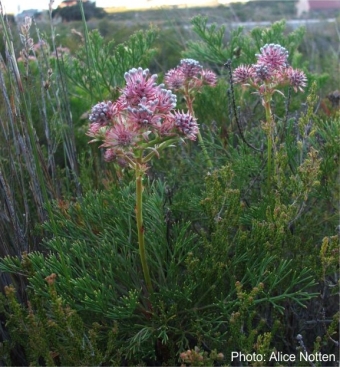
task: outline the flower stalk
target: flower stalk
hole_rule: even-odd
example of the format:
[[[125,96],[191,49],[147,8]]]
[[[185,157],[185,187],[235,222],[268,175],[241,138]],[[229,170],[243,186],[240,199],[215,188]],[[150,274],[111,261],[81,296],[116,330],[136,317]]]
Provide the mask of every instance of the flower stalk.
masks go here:
[[[297,69],[293,69],[288,63],[288,51],[282,46],[275,44],[267,44],[260,49],[260,54],[256,55],[257,59],[257,63],[250,65],[242,65],[236,68],[233,73],[233,81],[236,85],[238,83],[245,87],[250,87],[254,88],[261,99],[265,112],[266,121],[263,125],[263,129],[267,136],[267,192],[270,193],[275,164],[275,155],[273,159],[273,150],[275,150],[275,123],[271,108],[271,103],[274,93],[284,94],[276,88],[287,85],[291,86],[296,91],[302,91],[307,84],[307,79],[303,71]]]
[[[135,169],[136,181],[136,208],[135,206],[137,228],[138,236],[139,254],[142,266],[143,273],[146,286],[150,295],[153,291],[149,269],[146,257],[145,245],[143,217],[143,181],[144,173],[142,167],[141,169],[141,164],[137,164]]]
[[[199,144],[202,150],[208,166],[210,170],[211,169],[213,168],[213,164],[211,160],[205,145],[200,129],[198,128],[197,136]],[[187,87],[185,87],[184,92],[184,97],[187,104],[188,110],[191,115],[194,116],[194,112],[193,107],[194,97],[191,97],[189,91]]]
[[[267,142],[267,189],[268,195],[270,192],[273,172],[272,154],[274,142],[274,123],[272,115],[271,106],[270,107],[271,96],[269,96],[268,100],[264,100],[264,104],[266,119]]]
[[[148,168],[147,164],[155,156],[160,157],[160,153],[166,148],[171,146],[178,141],[182,139],[196,140],[199,131],[196,119],[193,114],[175,111],[177,99],[171,90],[164,89],[164,84],[156,84],[157,75],[151,75],[148,69],[135,68],[125,73],[126,86],[122,90],[121,95],[115,102],[109,101],[100,102],[93,107],[89,116],[90,124],[87,135],[93,138],[90,142],[102,142],[101,148],[105,148],[104,159],[109,162],[114,161],[119,165],[132,169],[135,173],[136,204],[135,210],[138,240],[139,255],[146,287],[149,295],[153,293],[153,288],[147,258],[147,251],[145,241],[145,229],[143,219],[143,179]]]

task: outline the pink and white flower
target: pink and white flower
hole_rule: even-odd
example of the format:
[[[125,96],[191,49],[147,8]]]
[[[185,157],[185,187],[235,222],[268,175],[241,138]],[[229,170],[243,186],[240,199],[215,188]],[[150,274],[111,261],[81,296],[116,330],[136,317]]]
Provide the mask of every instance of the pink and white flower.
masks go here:
[[[299,91],[303,91],[303,88],[307,86],[307,78],[304,72],[300,70],[289,67],[286,72],[287,78],[290,84],[297,93],[298,89]]]
[[[180,112],[176,111],[173,116],[174,120],[174,124],[178,129],[181,133],[182,133],[190,140],[196,140],[199,131],[197,121],[192,115],[188,113]]]
[[[280,45],[276,44],[267,44],[260,49],[260,54],[256,54],[257,59],[257,64],[265,66],[270,70],[279,70],[288,66],[288,59],[289,53],[285,48]]]

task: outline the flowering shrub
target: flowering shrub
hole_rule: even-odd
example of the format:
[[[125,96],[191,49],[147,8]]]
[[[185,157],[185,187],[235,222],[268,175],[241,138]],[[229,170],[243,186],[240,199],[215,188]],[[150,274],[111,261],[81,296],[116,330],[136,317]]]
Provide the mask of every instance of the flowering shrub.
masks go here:
[[[284,94],[277,88],[289,85],[296,91],[302,91],[307,84],[307,78],[303,71],[297,69],[293,69],[288,63],[288,51],[280,45],[276,44],[267,44],[260,49],[260,54],[256,54],[257,63],[250,65],[241,65],[234,70],[232,76],[232,82],[242,84],[243,87],[251,87],[255,89],[255,93],[259,95],[263,106],[265,110],[266,120],[262,125],[263,129],[267,135],[267,167],[268,175],[267,180],[268,192],[270,189],[273,173],[272,150],[276,151],[275,128],[275,123],[271,106],[273,95],[276,92],[284,96]]]
[[[115,102],[109,101],[100,102],[92,108],[89,118],[90,124],[87,135],[93,138],[90,142],[101,141],[105,152],[104,156],[107,162],[115,160],[121,165],[127,166],[135,171],[136,183],[136,217],[138,236],[139,252],[148,293],[152,293],[153,288],[148,266],[144,241],[144,230],[142,208],[143,176],[148,168],[147,164],[155,155],[159,157],[161,151],[175,142],[182,138],[192,140],[199,136],[201,140],[196,119],[193,114],[191,92],[197,90],[205,83],[215,85],[216,79],[212,72],[203,70],[197,61],[185,59],[181,61],[180,67],[173,70],[166,76],[166,80],[170,86],[179,89],[183,87],[189,111],[187,113],[173,110],[176,106],[177,98],[171,91],[164,88],[164,84],[157,84],[157,75],[151,75],[148,69],[134,68],[124,74],[126,85],[121,91],[121,95]]]

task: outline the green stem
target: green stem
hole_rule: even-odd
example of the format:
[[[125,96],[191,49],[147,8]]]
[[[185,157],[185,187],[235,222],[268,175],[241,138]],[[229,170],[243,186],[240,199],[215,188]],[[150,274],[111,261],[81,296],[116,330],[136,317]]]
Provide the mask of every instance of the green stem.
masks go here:
[[[209,168],[211,169],[213,168],[213,164],[210,158],[203,139],[199,127],[198,129],[198,135],[199,145],[200,145],[206,160]],[[193,100],[190,96],[189,92],[187,91],[186,90],[185,97],[185,98],[189,112],[194,118],[195,114],[194,116],[193,104]]]
[[[153,291],[152,286],[148,265],[147,265],[145,248],[144,233],[143,217],[142,208],[143,210],[142,204],[143,184],[142,182],[144,173],[142,168],[140,164],[137,163],[135,173],[136,171],[136,216],[138,236],[139,252],[141,262],[146,286],[150,294]]]
[[[273,125],[271,109],[270,104],[270,98],[266,98],[264,105],[266,114],[266,123],[268,124],[267,137],[267,175],[268,173],[267,182],[267,192],[269,193],[271,189],[271,187],[273,171],[272,152],[273,146],[272,147],[273,141]]]

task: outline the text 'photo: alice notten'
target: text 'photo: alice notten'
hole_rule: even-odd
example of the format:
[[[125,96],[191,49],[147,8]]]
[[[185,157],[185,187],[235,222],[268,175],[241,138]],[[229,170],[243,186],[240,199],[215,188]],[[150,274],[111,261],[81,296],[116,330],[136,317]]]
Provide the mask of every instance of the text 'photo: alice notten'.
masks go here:
[[[317,353],[309,354],[305,352],[300,352],[296,354],[292,353],[293,354],[287,354],[280,352],[273,352],[267,355],[265,354],[259,354],[255,353],[247,354],[240,352],[231,352],[231,361],[250,362],[267,362],[265,361],[274,362],[293,362],[297,361],[308,362],[335,362],[336,359],[335,354],[323,354],[319,352]]]

